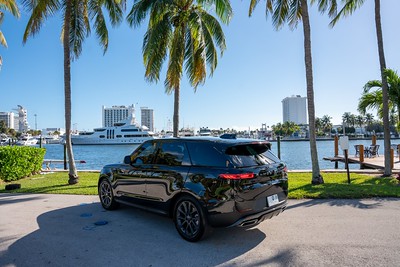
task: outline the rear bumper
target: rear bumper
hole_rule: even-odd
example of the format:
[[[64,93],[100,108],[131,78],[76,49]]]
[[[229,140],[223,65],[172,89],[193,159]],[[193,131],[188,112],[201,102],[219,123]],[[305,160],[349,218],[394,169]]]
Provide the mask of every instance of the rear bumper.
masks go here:
[[[278,215],[284,211],[286,209],[287,205],[287,201],[285,200],[267,210],[241,218],[234,223],[228,226],[229,227],[251,227],[256,225],[267,219],[271,219],[273,217]]]
[[[225,212],[220,212],[218,213],[209,211],[208,216],[208,221],[212,227],[251,227],[256,225],[267,219],[269,219],[280,214],[286,209],[287,203],[287,198],[277,204],[271,207],[267,208],[251,213],[252,212],[245,213],[239,212],[234,206],[233,201],[224,203],[225,204],[219,207],[225,210]]]

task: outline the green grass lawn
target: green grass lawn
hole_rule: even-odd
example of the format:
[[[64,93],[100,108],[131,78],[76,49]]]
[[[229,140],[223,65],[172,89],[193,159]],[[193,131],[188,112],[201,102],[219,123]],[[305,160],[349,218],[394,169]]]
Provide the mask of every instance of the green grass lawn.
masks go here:
[[[315,186],[311,185],[311,173],[289,173],[289,198],[297,199],[308,198],[360,198],[383,197],[400,197],[400,186],[396,178],[384,178],[361,174],[351,174],[351,184],[347,184],[347,173],[323,173],[325,184]],[[68,173],[64,172],[56,172],[54,173],[41,174],[25,178],[15,182],[21,184],[21,188],[17,190],[6,191],[5,188],[6,183],[0,181],[0,193],[41,193],[64,194],[97,195],[97,182],[99,173],[79,172],[80,179],[78,184],[74,185],[68,185]]]

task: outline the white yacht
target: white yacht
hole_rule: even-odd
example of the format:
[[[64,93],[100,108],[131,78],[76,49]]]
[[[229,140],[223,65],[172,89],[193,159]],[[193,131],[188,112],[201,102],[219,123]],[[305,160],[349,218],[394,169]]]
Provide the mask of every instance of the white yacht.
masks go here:
[[[71,141],[73,145],[110,145],[133,144],[138,144],[142,143],[147,140],[155,138],[153,132],[149,131],[147,127],[136,124],[134,116],[131,116],[125,120],[119,122],[114,124],[114,126],[108,127],[96,128],[92,131],[87,131],[79,132],[79,134],[75,134],[71,135]]]
[[[38,140],[30,135],[23,135],[16,143],[16,145],[21,146],[33,146],[37,144],[38,142]]]

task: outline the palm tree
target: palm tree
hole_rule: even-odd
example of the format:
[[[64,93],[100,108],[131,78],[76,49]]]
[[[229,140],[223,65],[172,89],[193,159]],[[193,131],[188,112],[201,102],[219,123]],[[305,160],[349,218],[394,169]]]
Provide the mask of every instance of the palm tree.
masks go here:
[[[180,84],[184,67],[191,85],[196,91],[198,84],[204,84],[206,78],[208,65],[211,76],[217,66],[217,46],[222,54],[226,47],[224,34],[218,20],[207,12],[206,8],[213,6],[217,16],[223,23],[228,24],[232,15],[232,11],[229,0],[135,0],[133,7],[127,17],[128,22],[131,27],[139,27],[148,15],[149,20],[143,43],[143,57],[146,70],[145,77],[150,82],[158,82],[163,63],[168,58],[167,72],[164,84],[167,94],[174,92],[173,136],[178,136],[179,122]]]
[[[316,117],[315,122],[315,126],[317,134],[317,136],[318,136],[322,135],[323,129],[323,122],[321,118]]]
[[[324,181],[320,171],[318,159],[317,147],[316,143],[315,118],[314,90],[313,81],[312,55],[311,53],[311,33],[309,17],[307,0],[266,0],[266,14],[271,13],[272,15],[273,24],[277,30],[287,23],[293,30],[298,24],[302,20],[304,39],[305,63],[307,91],[308,115],[310,138],[310,146],[312,165],[312,184],[322,184]],[[328,13],[333,16],[336,11],[336,0],[318,0],[318,7],[320,12],[322,13],[328,10]],[[250,17],[260,0],[250,0],[249,15]],[[312,3],[316,1],[311,1]]]
[[[361,128],[363,125],[365,121],[365,120],[364,116],[360,115],[356,115],[355,120],[356,124]]]
[[[4,19],[4,14],[2,10],[8,11],[9,12],[16,17],[19,18],[20,15],[18,7],[15,1],[16,0],[0,0],[0,27]],[[0,31],[0,45],[7,48],[7,43],[4,35],[3,34],[1,30]],[[2,58],[0,54],[0,69],[1,71],[2,62]]]
[[[63,23],[61,31],[64,53],[64,86],[65,112],[66,144],[69,166],[69,184],[74,184],[78,183],[79,179],[74,159],[71,141],[71,84],[70,61],[79,57],[81,53],[84,39],[89,36],[91,29],[90,24],[90,20],[94,20],[94,27],[100,43],[105,54],[108,46],[108,32],[106,24],[106,18],[103,13],[103,6],[108,12],[108,17],[110,18],[112,26],[118,25],[123,19],[123,10],[125,6],[125,0],[26,0],[22,0],[23,3],[32,13],[25,30],[22,42],[26,43],[28,37],[37,35],[45,20],[59,11],[62,12]]]
[[[322,126],[324,133],[328,132],[330,133],[332,126],[331,119],[333,118],[328,115],[324,115],[321,119],[322,123]]]
[[[342,120],[345,124],[346,122],[346,125],[350,125],[351,123],[351,118],[352,114],[349,112],[345,112],[342,116]]]
[[[368,125],[366,126],[370,126],[374,121],[374,116],[370,113],[366,113],[365,116],[365,123]]]
[[[363,114],[365,114],[367,109],[377,109],[379,117],[383,117],[383,106],[382,83],[380,80],[371,80],[365,84],[363,93],[360,99],[358,106],[359,111]],[[389,102],[388,104],[390,111],[394,110],[397,114],[397,121],[400,121],[400,78],[397,73],[397,72],[391,69],[387,69],[383,72],[387,78],[389,98]],[[397,125],[397,129],[400,129],[400,125]],[[370,90],[375,89],[375,92]]]
[[[386,68],[386,64],[384,52],[383,39],[381,20],[380,9],[380,0],[374,0],[375,4],[375,20],[376,30],[380,67],[382,86],[382,113],[384,129],[384,151],[385,161],[384,176],[389,176],[392,174],[390,158],[390,151],[391,147],[390,140],[390,134],[389,111],[389,101],[388,84],[387,79],[385,73]],[[343,0],[345,3],[342,9],[336,14],[330,14],[333,19],[330,25],[333,27],[341,17],[344,17],[350,15],[357,9],[362,6],[365,0]]]

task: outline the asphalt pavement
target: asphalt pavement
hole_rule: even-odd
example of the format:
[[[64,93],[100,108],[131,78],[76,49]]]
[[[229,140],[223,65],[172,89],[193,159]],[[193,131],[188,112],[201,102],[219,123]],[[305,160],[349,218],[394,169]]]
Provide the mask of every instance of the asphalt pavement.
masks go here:
[[[125,206],[116,211],[105,211],[101,206],[97,196],[56,195],[40,194],[0,194],[0,266],[132,266],[292,266],[400,266],[400,199],[336,200],[290,200],[287,210],[278,216],[250,229],[233,228],[225,229],[214,229],[208,238],[197,243],[190,243],[180,238],[171,219],[156,214]]]

